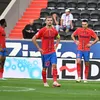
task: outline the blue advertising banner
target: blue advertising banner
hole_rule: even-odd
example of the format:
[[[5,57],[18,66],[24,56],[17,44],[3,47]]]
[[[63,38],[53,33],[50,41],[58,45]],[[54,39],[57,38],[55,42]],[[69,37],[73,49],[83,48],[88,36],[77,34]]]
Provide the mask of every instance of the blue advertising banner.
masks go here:
[[[37,48],[35,46],[32,42],[33,41],[27,40],[7,40],[6,43],[7,50],[8,52],[8,56],[21,57],[40,57],[41,55]],[[58,47],[57,52],[57,57],[62,58],[75,58],[76,56],[77,48],[76,44],[72,41],[61,41]],[[100,50],[100,42],[99,42],[95,44],[91,47],[90,56],[90,58],[97,59],[99,59],[100,57],[100,52],[99,54]],[[38,41],[39,44],[41,44],[41,41]]]

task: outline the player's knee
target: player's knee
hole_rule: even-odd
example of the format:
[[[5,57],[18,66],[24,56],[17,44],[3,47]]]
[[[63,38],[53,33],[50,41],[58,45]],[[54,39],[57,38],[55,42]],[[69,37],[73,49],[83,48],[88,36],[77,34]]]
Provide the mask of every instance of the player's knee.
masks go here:
[[[85,66],[89,66],[89,62],[85,62]]]
[[[57,68],[56,64],[52,64],[52,68]]]
[[[46,71],[46,68],[41,69],[44,71]]]
[[[81,64],[81,59],[77,59],[77,63],[80,64]]]

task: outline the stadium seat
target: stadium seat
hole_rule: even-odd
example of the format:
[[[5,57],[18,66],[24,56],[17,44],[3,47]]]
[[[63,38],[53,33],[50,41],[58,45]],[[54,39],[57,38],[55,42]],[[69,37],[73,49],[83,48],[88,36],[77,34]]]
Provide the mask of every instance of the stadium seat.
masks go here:
[[[65,9],[60,9],[59,11],[60,17],[64,12],[65,14]]]
[[[41,19],[44,19],[51,14],[49,13],[50,11],[50,9],[41,9],[40,16]]]
[[[41,19],[36,19],[38,20],[34,20],[34,25],[36,26],[37,30],[37,31],[42,28],[42,24],[43,20]]]
[[[61,35],[60,34],[60,38],[61,40],[65,40],[67,38],[65,36]]]
[[[81,21],[79,20],[77,21],[75,21],[74,25],[74,29],[76,29],[82,26],[81,23]]]
[[[93,23],[95,22],[91,21],[88,21],[88,27],[92,29],[93,29]]]
[[[73,13],[74,20],[76,20],[80,19],[80,10],[78,10],[74,9],[76,10],[71,10],[72,15]]]
[[[55,9],[57,4],[58,0],[48,0],[48,4],[47,5],[48,9]]]
[[[97,5],[97,9],[100,10],[100,0],[98,0]]]
[[[67,0],[67,7],[70,9],[75,9],[77,6],[77,2],[79,1],[75,0]]]
[[[74,31],[70,31],[66,33],[66,40],[71,40],[71,36],[73,32]]]
[[[100,17],[100,11],[98,10],[92,10],[90,14],[90,19],[93,21],[98,21]]]
[[[78,0],[78,4],[77,5],[78,9],[82,10],[86,9],[87,5],[87,0]]]
[[[60,12],[59,9],[54,9],[50,11],[50,15],[54,14],[54,13],[58,15],[59,16],[60,16]]]
[[[95,10],[97,6],[97,0],[88,0],[87,2],[87,6],[88,10]]]
[[[57,9],[65,9],[67,6],[67,4],[66,0],[58,0],[57,5]]]
[[[65,40],[66,39],[66,35],[65,32],[59,32],[61,40]]]
[[[100,21],[96,21],[98,22],[94,22],[93,27],[94,30],[96,31],[100,31]]]
[[[98,21],[93,24],[93,28],[99,37],[100,37],[100,21]]]
[[[81,19],[85,19],[88,20],[90,17],[90,11],[88,10],[82,10],[81,13]]]

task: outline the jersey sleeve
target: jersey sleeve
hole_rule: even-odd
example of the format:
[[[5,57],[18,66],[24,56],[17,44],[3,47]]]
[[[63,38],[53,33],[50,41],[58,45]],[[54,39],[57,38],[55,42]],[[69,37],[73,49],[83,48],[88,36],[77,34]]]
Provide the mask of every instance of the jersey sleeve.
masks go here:
[[[97,36],[97,35],[92,29],[91,32],[91,36],[92,38],[96,38]]]
[[[43,30],[40,29],[36,34],[36,36],[35,34],[36,38],[41,38],[43,33]]]
[[[79,29],[76,29],[73,33],[74,36],[77,36],[78,34]]]
[[[0,29],[0,36],[2,32],[1,26]]]
[[[56,29],[55,31],[55,35],[57,38],[58,34],[58,31]]]

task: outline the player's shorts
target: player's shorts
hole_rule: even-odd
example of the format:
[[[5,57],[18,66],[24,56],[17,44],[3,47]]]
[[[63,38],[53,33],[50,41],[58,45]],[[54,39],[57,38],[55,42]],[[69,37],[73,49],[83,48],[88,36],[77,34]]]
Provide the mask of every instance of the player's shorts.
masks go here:
[[[3,51],[0,51],[0,55],[2,56],[6,56],[7,54],[6,48],[3,48]]]
[[[82,59],[83,56],[84,61],[89,61],[90,51],[82,51],[78,50],[77,53],[76,58],[78,58]]]
[[[53,64],[57,64],[57,57],[55,52],[53,53],[42,55],[42,62],[43,66],[42,64],[43,68],[45,68],[49,67]]]

